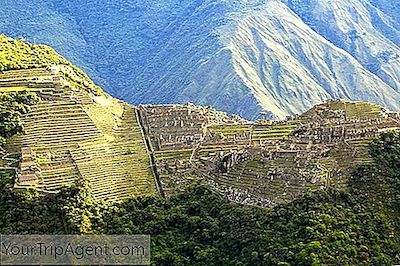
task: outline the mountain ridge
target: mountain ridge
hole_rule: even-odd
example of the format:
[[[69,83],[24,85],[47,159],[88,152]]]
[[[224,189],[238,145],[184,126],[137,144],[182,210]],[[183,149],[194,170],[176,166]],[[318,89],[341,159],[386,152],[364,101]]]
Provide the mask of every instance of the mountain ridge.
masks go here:
[[[18,19],[19,30],[5,22],[14,19],[3,13],[4,22],[0,26],[0,31],[9,32],[12,36],[27,35],[27,39],[49,43],[87,71],[92,78],[114,96],[135,104],[154,103],[192,102],[202,105],[210,105],[229,113],[235,113],[250,119],[257,118],[260,110],[281,118],[289,114],[301,113],[315,104],[330,98],[347,98],[353,100],[366,100],[385,105],[394,111],[399,110],[399,55],[397,21],[393,10],[398,10],[398,5],[392,5],[388,1],[382,2],[359,0],[344,3],[339,1],[329,2],[321,0],[305,3],[297,1],[247,1],[243,3],[232,1],[200,1],[185,3],[172,0],[161,3],[151,2],[117,1],[112,5],[88,1],[79,6],[74,2],[55,2],[48,0],[37,3],[42,16],[32,10],[30,19],[24,15]],[[51,40],[43,27],[31,21],[37,18],[53,32],[58,29],[62,34]],[[15,5],[5,2],[5,6],[12,11],[22,7],[24,0]],[[276,39],[281,41],[279,50],[275,45],[266,50],[265,45]],[[293,61],[294,67],[290,67],[288,61]]]

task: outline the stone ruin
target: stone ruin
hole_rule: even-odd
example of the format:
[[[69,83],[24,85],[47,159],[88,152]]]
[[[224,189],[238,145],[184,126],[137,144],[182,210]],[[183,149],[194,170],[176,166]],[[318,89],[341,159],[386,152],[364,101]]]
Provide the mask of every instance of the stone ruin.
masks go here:
[[[268,120],[264,119],[252,122],[235,117],[230,117],[225,114],[208,108],[191,105],[147,105],[139,107],[143,120],[143,126],[147,129],[148,137],[153,144],[151,152],[154,156],[161,184],[167,196],[181,190],[188,184],[195,180],[203,180],[230,199],[239,202],[267,207],[292,200],[307,191],[333,187],[346,188],[346,179],[350,168],[359,163],[368,162],[369,158],[367,147],[369,141],[383,131],[400,128],[400,116],[396,113],[391,113],[379,106],[360,102],[350,102],[343,100],[332,100],[316,106],[303,114],[289,117],[282,121]]]
[[[29,147],[22,147],[21,150],[21,160],[19,164],[19,168],[20,170],[17,175],[17,183],[19,183],[22,185],[27,182],[36,182],[38,181],[38,177],[41,171],[40,167],[37,163],[34,155],[31,148]]]

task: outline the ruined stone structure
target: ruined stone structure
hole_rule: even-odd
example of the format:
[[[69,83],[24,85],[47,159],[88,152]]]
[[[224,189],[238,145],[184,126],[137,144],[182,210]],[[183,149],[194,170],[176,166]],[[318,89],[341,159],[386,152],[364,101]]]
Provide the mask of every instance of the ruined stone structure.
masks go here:
[[[316,106],[304,114],[290,117],[282,121],[271,121],[263,120],[251,122],[236,118],[230,118],[213,110],[191,105],[144,106],[140,108],[152,147],[161,184],[166,196],[174,193],[195,180],[204,180],[209,184],[232,200],[244,203],[270,207],[282,202],[290,201],[309,190],[324,189],[331,186],[345,188],[348,175],[351,168],[358,164],[371,162],[367,148],[369,141],[383,131],[400,128],[399,114],[391,113],[381,107],[373,104],[340,100],[332,100]]]
[[[187,104],[185,105],[150,105],[140,106],[140,111],[145,122],[146,127],[151,137],[153,146],[158,150],[171,150],[188,148],[192,148],[204,141],[204,137],[208,135],[206,126],[211,125],[223,124],[233,122],[233,119],[229,118],[226,114],[210,108],[194,106],[193,104]]]
[[[36,161],[31,148],[27,147],[23,147],[22,149],[21,147],[21,160],[19,166],[20,172],[18,172],[17,178],[16,182],[21,184],[24,185],[24,183],[29,182],[36,182],[38,181],[38,177],[40,174],[41,170],[39,166]]]

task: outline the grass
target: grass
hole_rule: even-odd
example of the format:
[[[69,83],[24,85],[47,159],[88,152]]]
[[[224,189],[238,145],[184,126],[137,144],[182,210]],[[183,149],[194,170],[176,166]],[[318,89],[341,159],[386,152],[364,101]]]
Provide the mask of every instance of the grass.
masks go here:
[[[45,164],[49,164],[53,161],[49,158],[50,157],[43,154],[37,154],[36,156],[36,160],[39,165]]]
[[[42,167],[41,177],[44,184],[38,184],[37,188],[46,191],[53,192],[58,190],[64,185],[70,185],[81,175],[92,183],[93,192],[96,197],[108,200],[121,200],[137,195],[154,195],[156,190],[145,145],[135,116],[134,109],[126,105],[122,105],[122,112],[117,108],[101,107],[93,102],[91,106],[83,106],[78,103],[54,104],[50,101],[41,101],[23,121],[26,133],[13,139],[11,145],[14,149],[18,150],[18,145],[29,145],[36,154],[36,160]],[[104,123],[101,118],[111,118],[114,114],[116,119],[106,119],[109,123]],[[118,110],[116,114],[110,110]],[[122,104],[115,101],[114,105]],[[106,134],[112,137],[106,139]],[[85,108],[91,111],[85,112]]]
[[[36,92],[41,90],[40,88],[36,88],[20,87],[0,87],[0,92],[16,92],[29,91]]]
[[[164,160],[182,158],[189,158],[193,151],[193,150],[189,149],[191,150],[165,151],[156,152],[155,155],[156,159],[159,160]]]
[[[345,105],[346,114],[348,118],[354,118],[358,119],[363,118],[367,118],[376,119],[381,118],[381,109],[378,105],[370,104],[372,103],[354,102],[355,103],[350,102],[346,102]]]

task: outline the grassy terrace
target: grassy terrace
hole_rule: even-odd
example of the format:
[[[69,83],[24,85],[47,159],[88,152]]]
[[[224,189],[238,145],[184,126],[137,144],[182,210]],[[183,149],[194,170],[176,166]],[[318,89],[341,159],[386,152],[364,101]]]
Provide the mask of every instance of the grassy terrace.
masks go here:
[[[354,102],[356,103],[345,103],[345,108],[347,117],[350,118],[366,118],[375,119],[380,118],[382,117],[381,112],[381,108],[380,106],[368,103],[358,102]]]
[[[237,150],[241,148],[240,146],[236,144],[228,145],[224,145],[220,144],[222,145],[211,145],[205,146],[200,149],[199,149],[198,153],[204,155],[208,155],[208,153],[212,153],[216,152],[223,151]]]
[[[22,86],[18,87],[0,87],[0,92],[16,92],[27,91],[31,91],[36,92],[42,90],[39,88],[30,88]]]
[[[18,152],[23,147],[31,147],[35,155],[36,161],[41,169],[38,182],[17,184],[16,187],[27,188],[35,188],[41,191],[50,192],[56,192],[63,186],[69,186],[78,178],[85,178],[90,181],[93,189],[94,196],[101,199],[117,201],[141,195],[148,195],[157,193],[150,166],[150,162],[140,128],[137,123],[134,108],[104,96],[97,96],[99,103],[94,102],[88,91],[81,86],[78,92],[73,93],[68,89],[49,82],[47,93],[51,98],[42,98],[29,114],[23,117],[24,133],[10,138],[6,146],[10,152]],[[35,91],[41,88],[9,87],[8,79],[25,77],[29,79],[49,72],[38,70],[27,70],[21,70],[20,77],[17,70],[0,73],[0,84],[8,87],[0,87],[0,92],[6,92],[28,90]],[[37,81],[38,86],[45,84],[41,81]],[[76,100],[71,101],[72,94]],[[77,85],[79,81],[76,75]]]
[[[25,135],[17,137],[14,142],[13,142],[18,150],[21,146],[27,146],[34,147],[38,150],[42,150],[76,146],[76,142],[99,137],[101,136],[96,127],[81,107],[77,104],[62,101],[56,102],[41,101],[24,120],[24,125]]]
[[[338,101],[335,101],[326,103],[322,105],[314,107],[302,115],[302,120],[309,121],[307,122],[312,122],[313,113],[319,112],[323,116],[329,117],[336,113],[344,112],[346,119],[374,119],[383,118],[382,113],[382,107],[375,104],[363,102],[352,102],[341,100]]]
[[[42,68],[37,68],[22,69],[16,70],[9,70],[1,72],[0,73],[0,79],[2,80],[31,78],[38,77],[51,76],[51,72],[46,68]]]
[[[51,80],[53,76],[51,72],[45,68],[36,68],[38,69],[17,70],[13,70],[2,72],[0,72],[0,92],[10,92],[31,91],[35,92],[43,89],[39,87],[44,84],[43,82],[37,83],[39,85],[38,87],[29,85],[34,85],[39,79],[46,78]],[[51,81],[48,85],[54,85]]]
[[[226,137],[230,137],[236,135],[246,133],[252,133],[252,139],[255,140],[280,139],[287,139],[290,134],[296,129],[296,125],[284,125],[266,126],[254,124],[243,124],[245,125],[240,124],[236,125],[237,124],[228,124],[226,125],[220,125],[209,127],[210,131],[211,131]]]
[[[252,139],[255,140],[282,139],[287,139],[293,132],[296,128],[296,125],[278,125],[267,128],[269,127],[265,127],[259,126],[254,128]]]
[[[157,160],[164,160],[173,159],[184,158],[188,159],[192,153],[194,151],[191,149],[186,149],[188,150],[183,150],[165,151],[159,151],[155,152],[155,156]]]
[[[218,134],[220,134],[226,136],[230,136],[235,135],[239,133],[250,132],[252,131],[252,126],[251,124],[247,124],[241,125],[242,124],[237,125],[233,124],[229,124],[225,125],[217,125],[209,127],[209,131],[210,130]]]

